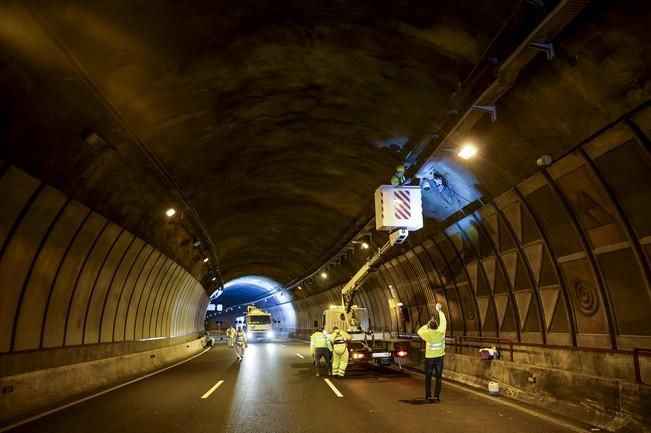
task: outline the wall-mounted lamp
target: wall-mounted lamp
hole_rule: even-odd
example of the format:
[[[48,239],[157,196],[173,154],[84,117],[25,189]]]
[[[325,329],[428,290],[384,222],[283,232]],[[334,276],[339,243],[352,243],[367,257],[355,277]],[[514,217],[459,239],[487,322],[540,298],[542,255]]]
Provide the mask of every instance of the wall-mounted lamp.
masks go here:
[[[464,144],[460,149],[458,153],[458,156],[466,160],[467,160],[473,157],[477,154],[477,147],[472,144],[467,143],[469,144]]]
[[[168,208],[165,213],[167,217],[172,217],[176,214],[176,210],[173,208]]]
[[[209,258],[207,257],[203,259],[203,263],[207,263],[209,260]]]

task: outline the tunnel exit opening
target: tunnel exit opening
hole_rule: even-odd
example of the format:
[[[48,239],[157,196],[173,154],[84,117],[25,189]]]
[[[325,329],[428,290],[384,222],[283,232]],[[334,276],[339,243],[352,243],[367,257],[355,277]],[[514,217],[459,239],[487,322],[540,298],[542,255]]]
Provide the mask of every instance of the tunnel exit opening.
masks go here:
[[[293,304],[289,302],[281,284],[275,280],[261,275],[249,275],[236,278],[225,283],[222,290],[216,290],[211,296],[206,315],[206,327],[208,331],[220,331],[231,325],[243,325],[248,305],[253,305],[270,313],[275,335],[286,336],[296,328],[296,315]]]

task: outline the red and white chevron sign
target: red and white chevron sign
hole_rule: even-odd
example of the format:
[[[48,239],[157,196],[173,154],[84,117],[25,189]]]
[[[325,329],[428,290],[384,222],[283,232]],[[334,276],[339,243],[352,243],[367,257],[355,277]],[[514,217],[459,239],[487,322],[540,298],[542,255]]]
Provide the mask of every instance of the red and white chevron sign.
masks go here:
[[[410,231],[419,230],[423,225],[422,203],[421,190],[419,186],[402,186],[382,185],[375,191],[376,225],[376,230],[392,231],[398,228],[404,228]]]
[[[398,219],[409,220],[411,217],[411,212],[410,205],[411,207],[410,192],[403,190],[398,190],[393,192],[394,200],[394,216]]]

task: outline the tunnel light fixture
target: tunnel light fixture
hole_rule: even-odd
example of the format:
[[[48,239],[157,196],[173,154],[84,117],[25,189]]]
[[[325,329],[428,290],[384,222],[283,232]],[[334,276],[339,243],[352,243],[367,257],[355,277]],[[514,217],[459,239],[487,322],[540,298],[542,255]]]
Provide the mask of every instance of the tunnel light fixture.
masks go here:
[[[458,153],[458,156],[466,160],[470,159],[473,157],[477,154],[477,147],[472,144],[468,143],[463,145],[460,149]]]
[[[404,304],[402,302],[398,302],[396,303],[397,307],[402,307]]]
[[[303,290],[302,286],[298,286],[298,290]]]
[[[212,277],[211,280],[212,281],[216,281],[217,278],[216,277]]]
[[[327,272],[326,271],[322,271],[320,275],[322,279],[326,279],[328,276]]]
[[[364,249],[368,249],[369,248],[369,244],[366,242],[362,242],[361,246],[363,250]]]
[[[167,217],[172,217],[176,214],[176,210],[173,208],[168,208],[165,213]]]
[[[203,259],[203,263],[205,263],[209,262],[209,258],[207,257]]]

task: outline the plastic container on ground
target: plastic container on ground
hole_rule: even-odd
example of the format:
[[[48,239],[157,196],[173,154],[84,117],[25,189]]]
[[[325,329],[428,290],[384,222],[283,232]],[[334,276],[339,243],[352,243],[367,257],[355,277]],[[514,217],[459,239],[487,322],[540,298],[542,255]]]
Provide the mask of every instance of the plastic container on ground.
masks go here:
[[[489,395],[494,396],[499,396],[499,385],[497,382],[491,381],[488,384],[488,389]]]

